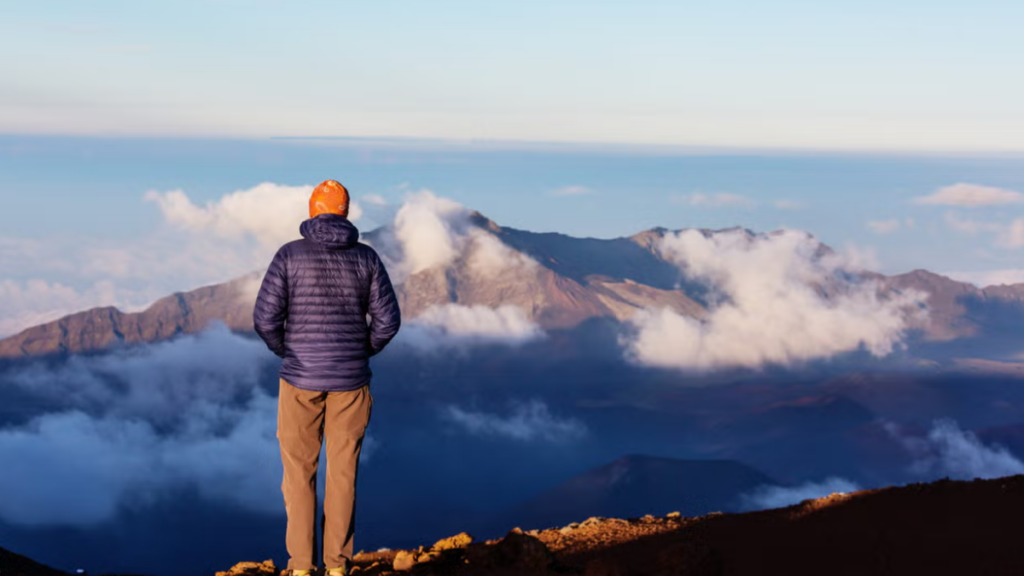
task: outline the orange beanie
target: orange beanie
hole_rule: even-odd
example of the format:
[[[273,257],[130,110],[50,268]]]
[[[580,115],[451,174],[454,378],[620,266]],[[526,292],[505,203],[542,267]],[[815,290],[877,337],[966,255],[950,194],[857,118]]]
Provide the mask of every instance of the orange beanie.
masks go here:
[[[349,207],[350,200],[348,190],[341,184],[334,180],[326,180],[317,186],[313,191],[309,201],[309,212],[311,218],[320,214],[329,213],[337,214],[348,217]]]

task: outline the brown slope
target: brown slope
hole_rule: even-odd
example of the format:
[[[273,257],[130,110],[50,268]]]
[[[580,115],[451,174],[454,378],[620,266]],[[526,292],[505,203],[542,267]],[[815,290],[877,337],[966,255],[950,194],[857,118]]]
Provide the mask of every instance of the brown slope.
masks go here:
[[[977,288],[973,284],[958,281],[926,270],[919,269],[907,273],[886,277],[878,275],[888,287],[898,290],[915,289],[929,294],[927,305],[929,314],[926,323],[921,327],[928,338],[934,340],[944,340],[1002,332],[1019,327],[1019,321],[1024,318],[1024,284],[1004,285]]]
[[[252,307],[250,296],[254,294],[255,275],[248,275],[228,282],[170,295],[159,300],[143,311],[135,313],[125,313],[113,307],[97,308],[69,315],[56,321],[33,327],[0,341],[0,358],[13,358],[53,354],[91,352],[117,346],[159,341],[178,335],[199,332],[215,320],[223,322],[232,330],[252,330]]]

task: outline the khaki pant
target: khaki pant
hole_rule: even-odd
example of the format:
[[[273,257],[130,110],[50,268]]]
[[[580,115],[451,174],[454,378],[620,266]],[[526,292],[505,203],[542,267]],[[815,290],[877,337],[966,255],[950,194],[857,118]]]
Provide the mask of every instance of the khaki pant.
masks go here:
[[[365,431],[371,415],[373,400],[368,384],[355,391],[320,392],[300,389],[280,378],[277,433],[284,470],[282,488],[287,516],[286,545],[289,555],[288,570],[316,569],[316,549],[317,471],[322,439],[326,438],[326,483],[323,514],[320,519],[323,536],[323,562],[326,569],[352,565],[355,510],[355,490],[358,462]]]

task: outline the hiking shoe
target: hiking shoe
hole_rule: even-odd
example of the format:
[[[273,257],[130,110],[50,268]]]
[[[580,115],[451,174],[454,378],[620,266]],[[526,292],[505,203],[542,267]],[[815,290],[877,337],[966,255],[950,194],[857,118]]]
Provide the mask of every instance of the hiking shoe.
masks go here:
[[[324,576],[349,576],[349,570],[345,567],[341,567],[339,568],[335,568],[327,569]]]

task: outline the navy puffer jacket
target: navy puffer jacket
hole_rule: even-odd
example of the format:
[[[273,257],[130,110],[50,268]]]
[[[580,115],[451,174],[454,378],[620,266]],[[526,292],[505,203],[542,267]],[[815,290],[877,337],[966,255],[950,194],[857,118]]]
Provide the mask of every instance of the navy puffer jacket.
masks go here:
[[[396,296],[384,266],[374,248],[358,242],[359,231],[347,218],[333,214],[322,214],[301,223],[300,231],[304,239],[287,243],[278,250],[267,271],[258,294],[253,316],[255,329],[271,351],[283,359],[280,377],[299,388],[324,391],[355,390],[371,381],[369,358],[383,350],[399,330],[400,312]]]

